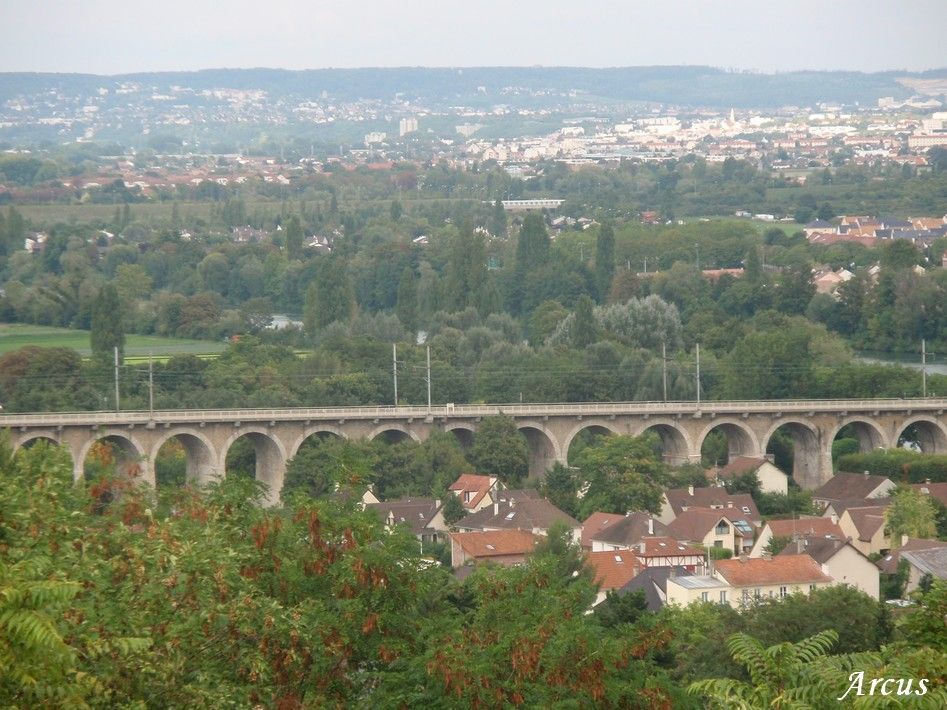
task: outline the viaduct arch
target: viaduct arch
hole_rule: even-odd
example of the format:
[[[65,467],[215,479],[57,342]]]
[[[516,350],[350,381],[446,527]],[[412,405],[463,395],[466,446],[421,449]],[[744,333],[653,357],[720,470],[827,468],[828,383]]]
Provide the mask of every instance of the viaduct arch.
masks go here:
[[[73,459],[75,479],[82,478],[85,458],[96,441],[109,442],[123,469],[147,483],[154,485],[153,461],[162,445],[173,438],[180,442],[187,457],[187,480],[202,484],[226,474],[226,453],[237,439],[249,436],[256,454],[256,477],[268,485],[267,503],[278,504],[286,465],[308,438],[322,432],[350,439],[370,439],[383,435],[424,441],[435,431],[453,432],[463,443],[470,444],[483,418],[502,414],[512,417],[529,444],[530,476],[540,476],[557,461],[566,464],[569,448],[583,430],[636,435],[651,431],[660,438],[665,459],[670,463],[699,462],[701,445],[711,431],[722,431],[728,440],[729,456],[762,456],[778,430],[788,434],[794,448],[794,477],[801,486],[814,489],[832,475],[831,444],[840,431],[852,432],[862,450],[894,447],[908,433],[924,452],[947,453],[947,398],[926,399],[711,402],[653,402],[557,404],[453,405],[433,407],[378,407],[102,412],[1,415],[0,426],[9,430],[14,450],[39,439],[47,439],[67,448]]]

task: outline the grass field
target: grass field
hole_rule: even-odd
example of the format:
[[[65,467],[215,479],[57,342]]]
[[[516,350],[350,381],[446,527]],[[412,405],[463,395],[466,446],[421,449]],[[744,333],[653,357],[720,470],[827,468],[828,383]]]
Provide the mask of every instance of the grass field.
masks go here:
[[[72,348],[85,357],[91,355],[89,331],[23,324],[0,324],[0,354],[4,353],[29,345]],[[127,335],[125,350],[126,360],[146,360],[150,354],[157,359],[164,359],[172,355],[187,354],[202,356],[214,356],[226,349],[226,343],[154,336],[138,335]]]

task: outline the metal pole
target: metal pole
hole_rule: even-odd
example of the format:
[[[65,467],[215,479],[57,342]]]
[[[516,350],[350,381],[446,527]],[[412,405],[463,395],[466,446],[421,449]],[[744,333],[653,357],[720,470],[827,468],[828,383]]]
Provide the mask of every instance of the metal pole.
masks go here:
[[[154,405],[153,361],[153,356],[149,353],[149,415],[153,417]]]
[[[117,345],[113,348],[114,356],[114,376],[115,398],[115,405],[116,411],[120,411],[119,373],[119,358]]]
[[[701,400],[700,383],[700,355],[699,342],[696,345],[696,401],[699,408]]]
[[[667,370],[666,347],[666,342],[662,342],[662,381],[663,401],[667,403]]]
[[[392,344],[393,350],[393,362],[392,360],[393,368],[394,396],[394,405],[397,406],[398,404],[398,388],[397,365],[397,359],[396,344],[394,343]]]
[[[431,410],[431,373],[430,350],[430,346],[426,345],[427,367],[427,405],[429,414]]]
[[[922,339],[922,395],[925,399],[927,396],[927,382],[926,359],[926,339]]]

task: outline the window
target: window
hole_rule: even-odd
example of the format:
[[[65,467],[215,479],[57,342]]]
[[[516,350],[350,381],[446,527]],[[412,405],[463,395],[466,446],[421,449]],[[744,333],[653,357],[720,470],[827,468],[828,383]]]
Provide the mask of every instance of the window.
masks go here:
[[[723,541],[719,540],[715,540],[714,543],[714,547],[718,548],[722,548],[723,546]]]
[[[750,598],[750,591],[746,589],[745,588],[742,592],[742,600],[743,604],[747,604],[749,602]]]
[[[726,604],[727,602],[727,594],[726,590],[721,590],[719,594],[719,600],[721,604]]]
[[[730,532],[730,528],[729,524],[724,521],[720,521],[716,527],[716,534],[721,535],[725,535]]]
[[[702,592],[701,595],[701,601],[706,602],[710,601],[709,600],[709,592]]]
[[[811,584],[809,588],[810,593],[814,592],[816,590],[816,586],[815,584]]]
[[[757,587],[754,592],[754,598],[756,599],[760,599],[762,595],[761,593],[761,589]]]
[[[779,596],[782,598],[787,596],[787,587],[785,586],[780,586],[779,591]]]

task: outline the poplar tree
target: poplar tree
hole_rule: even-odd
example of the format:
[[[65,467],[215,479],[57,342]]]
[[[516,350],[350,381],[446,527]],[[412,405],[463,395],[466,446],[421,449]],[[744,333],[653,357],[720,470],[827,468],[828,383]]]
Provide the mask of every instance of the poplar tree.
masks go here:
[[[303,239],[303,231],[298,216],[293,215],[288,221],[285,231],[285,242],[287,258],[291,260],[296,260],[300,259],[302,255]]]
[[[100,289],[92,307],[90,343],[93,359],[98,362],[107,364],[112,362],[114,348],[118,348],[120,363],[123,359],[125,339],[122,311],[122,305],[116,287],[110,283],[105,285]]]
[[[583,348],[597,341],[597,328],[593,308],[594,305],[592,300],[587,294],[583,294],[578,300],[576,305],[575,316],[572,331],[572,345],[577,348]]]
[[[607,223],[601,226],[597,237],[596,246],[595,275],[600,303],[604,303],[608,295],[614,274],[615,268],[615,242],[614,231],[611,225]]]
[[[406,267],[399,282],[397,293],[396,313],[403,326],[410,332],[415,333],[417,329],[418,299],[417,280],[412,268]]]

